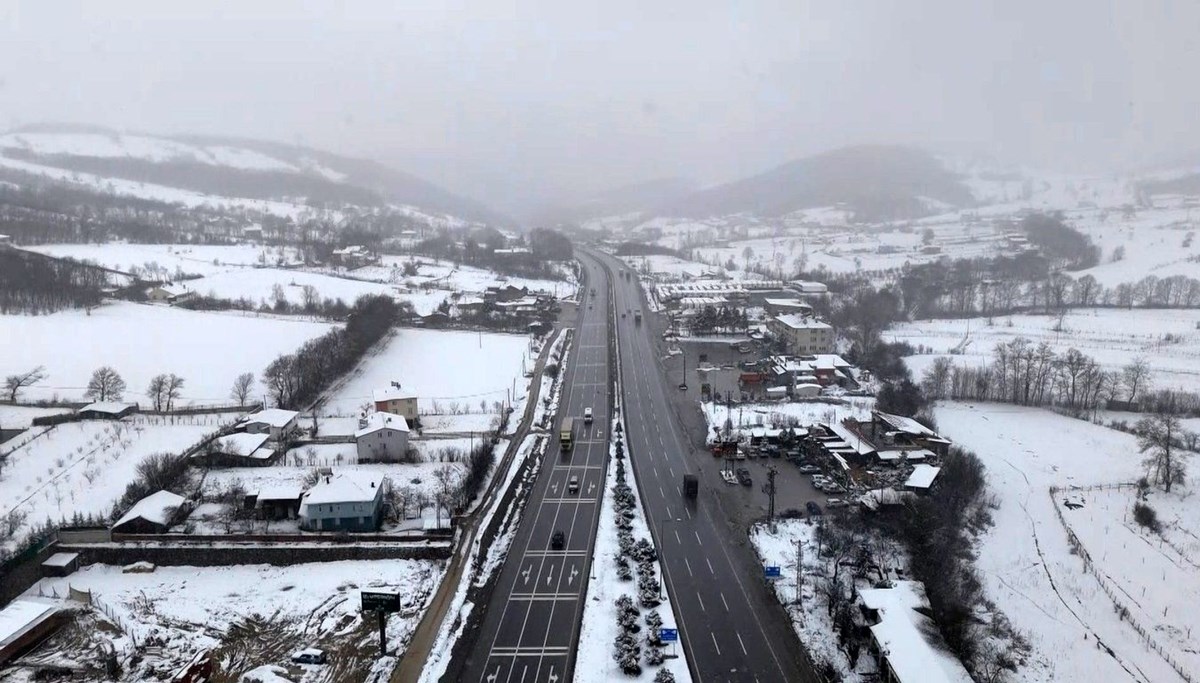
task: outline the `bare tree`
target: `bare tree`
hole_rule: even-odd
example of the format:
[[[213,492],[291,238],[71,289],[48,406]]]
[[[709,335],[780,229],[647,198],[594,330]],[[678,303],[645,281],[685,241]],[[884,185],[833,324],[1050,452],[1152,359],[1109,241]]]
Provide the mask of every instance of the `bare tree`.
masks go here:
[[[154,411],[162,411],[165,401],[165,391],[167,383],[167,374],[158,374],[152,378],[147,389],[146,396],[151,399]]]
[[[436,495],[437,518],[440,526],[440,511],[444,506],[449,516],[456,502],[459,477],[452,466],[446,465],[435,470],[434,475],[437,484]]]
[[[5,388],[10,402],[16,402],[19,392],[24,388],[32,385],[45,379],[46,375],[44,366],[39,366],[25,373],[6,376],[5,383]]]
[[[254,374],[249,372],[238,375],[233,384],[230,396],[237,400],[240,406],[244,406],[249,398],[255,379]]]
[[[1165,412],[1160,412],[1152,417],[1140,420],[1137,424],[1137,430],[1139,434],[1139,450],[1147,456],[1144,462],[1151,483],[1162,486],[1167,493],[1171,492],[1172,484],[1184,482],[1186,471],[1186,460],[1191,454],[1181,448],[1181,440],[1186,431],[1182,428],[1178,416]]]
[[[166,406],[166,410],[170,411],[173,407],[175,400],[180,398],[181,390],[185,383],[184,379],[172,373],[166,377],[164,391]]]
[[[84,395],[97,401],[120,400],[126,388],[126,384],[117,372],[109,366],[104,366],[95,370],[89,381]]]
[[[306,284],[301,287],[303,301],[303,305],[306,311],[314,311],[320,302],[320,296],[316,287],[310,284]]]
[[[1152,371],[1146,358],[1138,357],[1122,369],[1122,383],[1128,391],[1128,402],[1135,402],[1139,392],[1148,391],[1152,378]]]

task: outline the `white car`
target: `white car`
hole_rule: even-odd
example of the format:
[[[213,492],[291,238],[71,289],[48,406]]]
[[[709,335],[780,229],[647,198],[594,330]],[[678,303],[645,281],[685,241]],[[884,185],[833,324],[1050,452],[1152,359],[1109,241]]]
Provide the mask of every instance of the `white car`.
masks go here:
[[[832,498],[827,498],[826,505],[827,508],[835,508],[846,507],[850,505],[849,501],[843,499],[830,497]]]

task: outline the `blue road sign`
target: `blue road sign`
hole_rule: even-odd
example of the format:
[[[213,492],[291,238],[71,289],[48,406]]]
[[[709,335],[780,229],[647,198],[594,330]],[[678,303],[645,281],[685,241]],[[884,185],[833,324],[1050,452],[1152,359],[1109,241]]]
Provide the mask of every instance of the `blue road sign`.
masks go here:
[[[769,580],[772,579],[781,579],[781,568],[778,566],[764,566],[764,577]]]
[[[678,630],[673,628],[659,628],[659,639],[663,642],[674,642],[678,640]]]

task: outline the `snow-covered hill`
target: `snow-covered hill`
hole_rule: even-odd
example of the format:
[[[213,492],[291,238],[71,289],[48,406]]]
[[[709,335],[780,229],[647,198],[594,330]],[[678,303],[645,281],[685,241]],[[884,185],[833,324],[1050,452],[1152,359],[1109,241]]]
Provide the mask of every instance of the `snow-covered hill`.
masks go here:
[[[371,161],[343,157],[302,147],[260,141],[207,137],[176,137],[122,133],[102,129],[59,126],[37,126],[0,134],[0,178],[13,184],[48,179],[98,193],[132,197],[187,206],[223,207],[293,218],[324,217],[345,208],[398,211],[415,220],[435,226],[459,226],[474,223],[505,223],[505,219],[472,200],[460,197],[419,178]]]

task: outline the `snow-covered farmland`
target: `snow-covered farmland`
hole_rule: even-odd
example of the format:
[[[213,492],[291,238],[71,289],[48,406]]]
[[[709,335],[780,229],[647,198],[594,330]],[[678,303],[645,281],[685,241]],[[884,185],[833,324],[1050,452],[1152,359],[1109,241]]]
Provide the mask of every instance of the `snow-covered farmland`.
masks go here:
[[[187,287],[198,294],[230,299],[247,298],[258,304],[265,301],[269,305],[274,304],[273,291],[276,285],[281,287],[287,301],[294,305],[303,304],[303,286],[312,286],[321,299],[341,299],[350,304],[360,296],[376,294],[391,295],[396,290],[388,285],[336,277],[317,273],[272,268],[227,270],[183,283]],[[435,309],[438,302],[432,304]]]
[[[541,279],[502,275],[489,270],[422,257],[390,256],[381,257],[381,266],[366,266],[349,272],[354,276],[383,282],[402,283],[410,287],[439,289],[448,291],[481,292],[492,286],[526,287],[531,292],[540,292],[566,298],[574,292],[574,283],[569,279],[559,280]],[[401,269],[410,262],[417,266],[417,275],[404,276]],[[564,278],[570,274],[563,270]]]
[[[1032,657],[1017,678],[1023,681],[1175,681],[1181,678],[1118,611],[1101,582],[1109,586],[1165,653],[1194,673],[1200,669],[1191,628],[1198,625],[1194,611],[1184,608],[1200,597],[1200,572],[1196,571],[1194,549],[1178,554],[1146,533],[1128,527],[1123,508],[1132,504],[1131,493],[1061,492],[1052,499],[1048,487],[1093,486],[1133,481],[1143,473],[1135,437],[1043,410],[1003,405],[945,403],[935,411],[942,433],[980,456],[986,466],[989,491],[995,497],[994,524],[980,538],[977,563],[986,593],[1032,645]],[[1071,548],[1056,506],[1079,537],[1102,579],[1086,571],[1079,554]],[[1084,503],[1081,509],[1063,507],[1065,499]],[[1196,516],[1180,516],[1179,523],[1193,524]],[[1124,507],[1116,501],[1124,494]],[[1194,524],[1188,533],[1200,531]]]
[[[356,415],[363,404],[370,402],[374,390],[389,387],[391,382],[399,382],[403,389],[417,394],[420,412],[442,412],[455,402],[475,412],[483,400],[490,408],[495,401],[506,401],[515,388],[517,395],[514,399],[524,396],[528,382],[523,375],[524,370],[532,367],[535,361],[531,354],[529,338],[521,335],[417,329],[396,329],[385,342],[375,348],[331,395],[321,410],[328,415]]]
[[[1146,357],[1154,373],[1153,384],[1157,387],[1174,387],[1200,392],[1200,310],[1123,309],[1101,308],[1097,309],[1072,309],[1062,319],[1060,327],[1058,317],[1026,314],[995,317],[990,325],[986,318],[927,320],[897,325],[883,334],[885,338],[931,349],[932,353],[908,358],[909,367],[918,378],[937,356],[949,354],[952,350],[960,352],[952,358],[959,364],[983,365],[991,361],[994,347],[1020,337],[1028,339],[1035,345],[1044,341],[1060,352],[1073,347],[1094,358],[1107,370],[1117,370],[1138,357]]]
[[[75,515],[107,515],[136,475],[137,466],[149,455],[157,453],[180,453],[235,416],[228,414],[172,417],[135,417],[120,421],[87,421],[64,424],[36,432],[8,455],[0,475],[0,517],[13,512],[26,518],[26,526],[48,521],[57,522]]]
[[[402,654],[444,570],[444,562],[424,560],[336,561],[289,566],[243,565],[220,567],[159,567],[151,573],[123,573],[120,567],[93,564],[63,579],[44,579],[26,595],[66,596],[69,587],[91,593],[92,599],[120,622],[120,634],[113,634],[111,629],[88,629],[84,643],[57,644],[52,639],[42,650],[55,650],[54,662],[96,664],[102,641],[110,641],[121,655],[132,652],[132,640],[162,642],[161,653],[147,654],[124,672],[124,681],[157,680],[163,671],[168,677],[201,651],[212,650],[223,674],[221,680],[239,680],[242,674],[267,664],[288,668],[287,680],[322,681],[367,680],[374,671],[386,676]],[[363,615],[360,606],[360,590],[398,592],[403,610],[389,616],[386,637],[389,655],[378,659],[378,632],[374,615]],[[303,668],[289,662],[291,653],[308,645],[322,648],[331,655],[327,666]]]
[[[81,399],[93,370],[103,365],[112,366],[127,383],[126,400],[147,402],[143,395],[151,378],[160,373],[176,373],[185,379],[180,404],[227,403],[233,378],[244,372],[258,373],[279,354],[293,351],[305,341],[329,331],[331,325],[317,322],[249,316],[233,313],[205,313],[153,305],[114,303],[90,311],[70,310],[42,316],[0,315],[0,339],[4,340],[0,357],[0,376],[45,366],[48,379],[22,392],[26,399],[52,398]]]
[[[135,244],[114,242],[95,244],[53,244],[30,246],[29,250],[52,256],[92,261],[108,268],[128,272],[134,268],[145,269],[148,263],[165,269],[167,277],[173,277],[176,271],[196,275],[209,275],[237,268],[284,265],[298,262],[298,254],[293,248],[265,247],[248,244],[227,246],[172,244]]]

